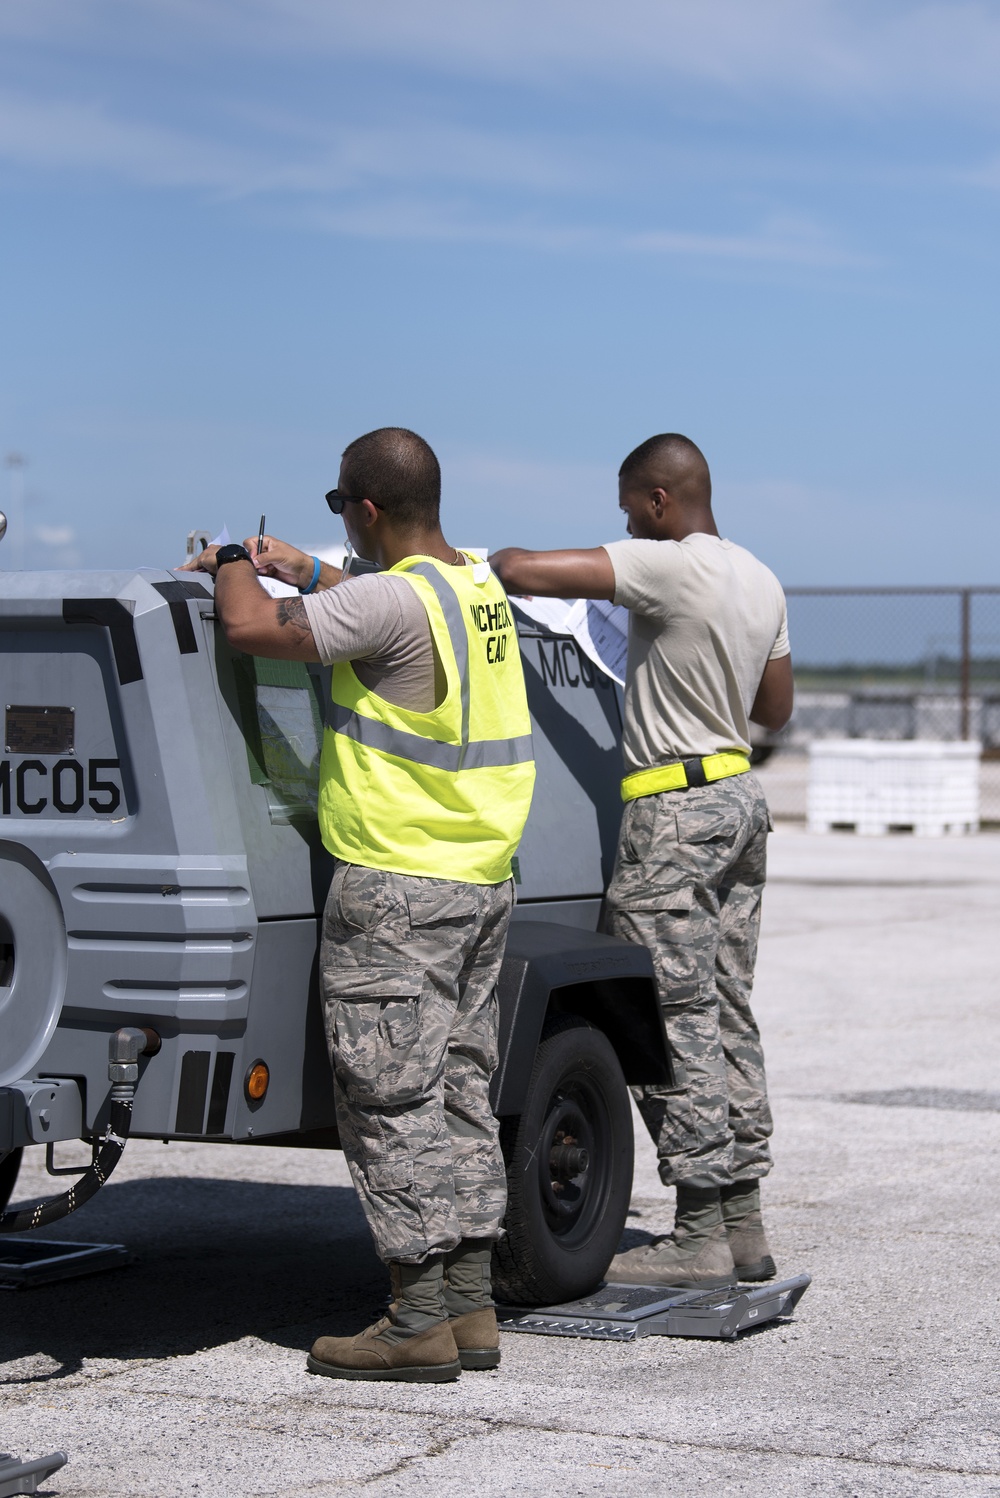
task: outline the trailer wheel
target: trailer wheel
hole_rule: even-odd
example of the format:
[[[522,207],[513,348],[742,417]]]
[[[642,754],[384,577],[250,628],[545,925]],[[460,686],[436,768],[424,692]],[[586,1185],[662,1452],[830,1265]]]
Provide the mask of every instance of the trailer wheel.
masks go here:
[[[23,1152],[21,1148],[17,1148],[0,1155],[0,1213],[5,1209],[13,1193],[21,1162]]]
[[[498,1298],[518,1304],[560,1303],[587,1294],[600,1283],[619,1244],[631,1195],[633,1164],[633,1128],[627,1087],[614,1049],[602,1031],[575,1016],[558,1016],[547,1023],[537,1054],[523,1112],[501,1122],[501,1143],[507,1167],[508,1199],[505,1236],[494,1250],[494,1282]]]

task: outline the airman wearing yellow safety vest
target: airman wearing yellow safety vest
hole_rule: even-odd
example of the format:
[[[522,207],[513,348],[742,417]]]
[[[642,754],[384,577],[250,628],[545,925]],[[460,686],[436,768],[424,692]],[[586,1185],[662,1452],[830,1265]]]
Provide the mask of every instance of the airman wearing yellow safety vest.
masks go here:
[[[320,1338],[307,1361],[313,1371],[336,1377],[437,1382],[457,1377],[462,1368],[494,1367],[500,1356],[490,1288],[490,1256],[505,1210],[505,1174],[487,1088],[497,1061],[496,983],[513,901],[511,863],[528,813],[534,777],[529,717],[516,634],[505,593],[484,558],[456,550],[444,538],[439,525],[440,469],[428,444],[406,429],[384,428],[357,439],[345,450],[337,487],[326,496],[357,554],[383,569],[356,578],[272,537],[206,551],[194,564],[217,575],[216,605],[230,643],[257,656],[332,664],[332,686],[320,770],[319,819],[323,842],[337,860],[324,917],[321,970],[341,1140],[378,1252],[390,1269],[395,1299],[386,1317],[353,1338]],[[272,600],[258,583],[257,571],[295,585],[302,596]]]

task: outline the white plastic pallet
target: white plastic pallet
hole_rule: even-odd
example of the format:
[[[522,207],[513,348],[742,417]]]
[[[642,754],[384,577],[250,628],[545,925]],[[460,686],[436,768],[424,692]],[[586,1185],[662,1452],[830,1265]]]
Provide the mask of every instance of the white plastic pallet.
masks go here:
[[[977,741],[815,740],[810,746],[810,770],[807,807],[807,830],[818,834],[847,828],[865,836],[908,830],[919,836],[961,835],[979,830],[979,771],[981,747]]]

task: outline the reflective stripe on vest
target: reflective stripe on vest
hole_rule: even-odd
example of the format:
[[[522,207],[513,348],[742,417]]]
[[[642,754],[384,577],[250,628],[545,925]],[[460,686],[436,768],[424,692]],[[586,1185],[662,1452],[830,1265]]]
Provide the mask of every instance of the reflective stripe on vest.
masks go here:
[[[462,717],[461,740],[463,745],[468,744],[470,707],[470,683],[468,653],[468,636],[457,595],[430,563],[418,563],[407,571],[424,577],[430,584],[438,598],[453,647],[461,685],[461,711]]]
[[[467,738],[459,745],[437,742],[366,717],[338,704],[331,703],[328,718],[329,725],[334,731],[386,754],[452,772],[464,769],[511,765],[531,761],[533,757],[531,735],[469,743]]]

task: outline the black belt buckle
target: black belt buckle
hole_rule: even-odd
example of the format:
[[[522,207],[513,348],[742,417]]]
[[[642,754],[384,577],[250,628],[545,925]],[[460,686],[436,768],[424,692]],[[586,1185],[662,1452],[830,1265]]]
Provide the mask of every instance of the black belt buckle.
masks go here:
[[[681,761],[687,780],[687,788],[699,788],[707,786],[708,782],[705,773],[703,762],[701,758],[692,758]]]

